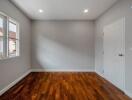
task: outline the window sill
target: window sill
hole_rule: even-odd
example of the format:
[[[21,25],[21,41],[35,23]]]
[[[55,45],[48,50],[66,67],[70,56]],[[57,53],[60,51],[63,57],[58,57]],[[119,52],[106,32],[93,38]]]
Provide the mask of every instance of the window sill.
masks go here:
[[[0,61],[11,59],[20,57],[18,56],[20,55],[16,56],[13,56],[5,58],[0,58]]]

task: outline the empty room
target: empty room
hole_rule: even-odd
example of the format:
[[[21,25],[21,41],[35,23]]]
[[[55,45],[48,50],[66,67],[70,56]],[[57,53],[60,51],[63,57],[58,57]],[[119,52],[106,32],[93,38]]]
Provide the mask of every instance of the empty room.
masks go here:
[[[132,100],[132,0],[0,0],[0,100]]]

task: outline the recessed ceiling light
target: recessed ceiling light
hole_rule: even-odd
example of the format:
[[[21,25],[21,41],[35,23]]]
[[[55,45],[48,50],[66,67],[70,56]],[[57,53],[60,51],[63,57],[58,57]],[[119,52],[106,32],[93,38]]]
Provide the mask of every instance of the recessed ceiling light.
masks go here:
[[[43,13],[43,10],[41,9],[37,10],[40,12],[38,13]]]
[[[131,7],[132,9],[132,6]]]
[[[84,13],[88,13],[88,9],[84,9],[83,13],[84,11]]]

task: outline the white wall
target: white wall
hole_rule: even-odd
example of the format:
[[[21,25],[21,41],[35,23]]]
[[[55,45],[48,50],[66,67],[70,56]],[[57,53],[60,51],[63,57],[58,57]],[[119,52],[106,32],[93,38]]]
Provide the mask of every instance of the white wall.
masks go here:
[[[18,78],[22,75],[29,69],[30,69],[31,65],[30,64],[30,34],[31,32],[30,28],[31,24],[29,19],[22,13],[11,3],[7,0],[0,0],[0,11],[5,13],[13,18],[17,21],[19,22],[20,26],[20,57],[18,57],[10,59],[4,60],[0,60],[0,90],[2,89],[10,83],[17,79]]]
[[[113,22],[123,17],[127,18],[126,19],[125,42],[125,51],[126,49],[125,60],[126,64],[125,65],[125,72],[126,74],[125,79],[126,77],[125,81],[126,87],[127,92],[132,93],[132,77],[131,79],[132,73],[132,50],[130,50],[132,47],[132,7],[131,9],[132,4],[132,0],[119,0],[119,2],[118,2],[110,9],[99,18],[96,21],[96,27],[95,44],[95,67],[98,72],[102,73],[103,71],[103,54],[102,56],[103,48],[103,28],[104,26]]]
[[[94,23],[91,21],[33,21],[32,26],[32,67],[35,68],[39,69],[52,70],[57,71],[55,70],[61,71],[59,70],[64,71],[68,70],[72,71],[76,70],[79,71],[94,70]]]

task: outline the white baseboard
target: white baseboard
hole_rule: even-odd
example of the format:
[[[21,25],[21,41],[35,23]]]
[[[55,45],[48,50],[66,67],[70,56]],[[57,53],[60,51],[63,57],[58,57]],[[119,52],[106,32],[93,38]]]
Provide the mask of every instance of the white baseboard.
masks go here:
[[[0,91],[0,96],[3,94],[12,87],[25,77],[30,73],[31,73],[31,70],[29,70],[20,77],[11,83],[7,86],[1,90]]]
[[[125,94],[131,98],[132,98],[132,93],[126,90],[122,90]],[[101,76],[106,80],[110,82],[103,74],[95,70],[96,73]],[[117,85],[116,87],[118,88]],[[115,85],[114,84],[114,86],[115,86]]]
[[[0,96],[3,94],[16,84],[30,73],[33,72],[96,72],[93,70],[81,70],[77,69],[79,70],[72,69],[74,70],[64,69],[31,69],[29,70],[20,77],[11,83],[7,86],[1,90],[0,91]]]
[[[94,72],[101,76],[107,80],[102,73],[99,72],[94,70],[78,70],[72,69],[74,70],[64,69],[66,70],[62,69],[61,70],[55,69],[31,69],[29,70],[20,77],[14,81],[4,88],[5,89],[0,90],[0,96],[3,94],[12,87],[25,77],[30,73],[33,72]],[[132,93],[128,91],[125,90],[124,93],[130,97],[132,98]],[[108,81],[109,81],[109,80],[108,79]]]
[[[124,90],[125,94],[131,98],[132,98],[132,93],[126,90],[125,91]]]
[[[93,70],[89,70],[83,69],[79,70],[81,69],[31,69],[32,72],[96,72]]]
[[[96,73],[102,77],[105,78],[105,76],[101,73],[95,70]]]
[[[12,87],[15,85],[25,77],[30,73],[33,72],[96,72],[93,70],[81,70],[77,69],[79,70],[72,69],[74,70],[64,69],[31,69],[29,70],[20,77],[11,83],[7,86],[1,90],[0,91],[0,96],[10,89]]]

